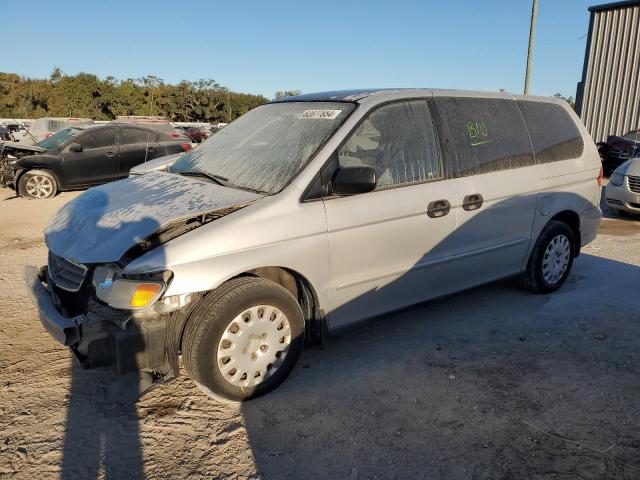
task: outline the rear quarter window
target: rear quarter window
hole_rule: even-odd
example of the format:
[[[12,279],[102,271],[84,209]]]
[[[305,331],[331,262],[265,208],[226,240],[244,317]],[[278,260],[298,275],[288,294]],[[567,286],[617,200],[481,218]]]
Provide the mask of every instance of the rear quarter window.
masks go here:
[[[584,147],[582,136],[574,121],[566,110],[561,106],[556,104],[523,100],[518,100],[517,102],[525,119],[533,145],[537,163],[547,163],[581,157]]]
[[[440,129],[439,136],[443,139],[447,177],[460,177],[532,165],[535,163],[527,130],[521,114],[515,101],[508,99],[491,99],[460,97],[435,97],[435,104],[440,120]]]

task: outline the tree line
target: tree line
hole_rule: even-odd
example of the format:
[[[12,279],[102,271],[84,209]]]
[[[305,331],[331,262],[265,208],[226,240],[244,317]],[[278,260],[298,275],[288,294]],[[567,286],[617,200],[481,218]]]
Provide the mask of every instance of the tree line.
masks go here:
[[[229,122],[251,109],[269,101],[265,96],[233,92],[211,79],[203,79],[196,81],[182,81],[176,84],[170,84],[155,76],[147,76],[135,79],[118,80],[111,76],[101,79],[91,73],[80,73],[68,76],[56,68],[48,79],[30,79],[11,73],[0,73],[0,118],[37,118],[46,116],[61,117],[83,117],[109,121],[119,115],[160,115],[173,121],[196,122]]]

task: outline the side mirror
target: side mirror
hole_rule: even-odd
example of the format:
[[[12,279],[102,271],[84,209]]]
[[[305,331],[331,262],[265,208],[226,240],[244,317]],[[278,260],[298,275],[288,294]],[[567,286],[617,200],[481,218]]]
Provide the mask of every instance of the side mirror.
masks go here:
[[[68,148],[70,152],[82,152],[83,150],[83,146],[77,143],[71,143]]]
[[[376,187],[377,181],[375,169],[369,166],[347,166],[339,168],[334,174],[331,184],[331,193],[339,195],[350,195],[370,192]]]

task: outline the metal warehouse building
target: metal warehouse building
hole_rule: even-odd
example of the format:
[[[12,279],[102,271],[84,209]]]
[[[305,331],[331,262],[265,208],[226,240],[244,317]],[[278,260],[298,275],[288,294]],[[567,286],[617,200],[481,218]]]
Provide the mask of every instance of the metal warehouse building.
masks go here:
[[[578,85],[576,97],[576,110],[596,142],[604,141],[609,134],[620,135],[632,129],[640,128],[640,0],[613,3],[591,7],[589,29],[582,78]]]

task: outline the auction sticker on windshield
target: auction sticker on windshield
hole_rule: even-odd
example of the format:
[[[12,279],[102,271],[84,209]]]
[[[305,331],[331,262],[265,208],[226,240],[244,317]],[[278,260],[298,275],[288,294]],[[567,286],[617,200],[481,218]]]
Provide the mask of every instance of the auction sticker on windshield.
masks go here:
[[[300,118],[319,119],[335,119],[343,110],[324,109],[322,110],[306,110],[302,113]]]

